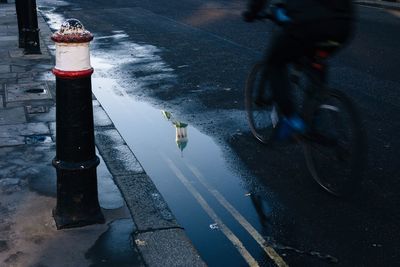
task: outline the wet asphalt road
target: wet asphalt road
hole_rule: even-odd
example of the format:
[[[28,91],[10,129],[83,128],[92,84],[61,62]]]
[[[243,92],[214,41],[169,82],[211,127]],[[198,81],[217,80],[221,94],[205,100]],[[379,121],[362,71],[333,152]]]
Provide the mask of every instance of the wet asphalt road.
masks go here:
[[[369,163],[365,171],[365,179],[356,197],[347,201],[334,198],[324,192],[310,179],[300,148],[295,146],[283,147],[272,150],[259,145],[248,131],[243,110],[243,87],[249,67],[263,55],[267,40],[276,29],[271,23],[244,24],[239,17],[244,5],[244,1],[123,1],[73,1],[52,3],[41,0],[38,4],[54,25],[63,18],[77,17],[95,36],[93,64],[96,70],[94,78],[95,94],[151,177],[167,175],[164,169],[152,165],[166,165],[176,181],[156,179],[156,184],[206,262],[211,266],[244,266],[248,264],[228,239],[219,222],[218,234],[212,227],[217,220],[194,197],[191,185],[196,183],[190,180],[186,186],[184,164],[190,167],[195,161],[201,173],[245,218],[274,250],[291,266],[331,266],[331,259],[338,261],[335,266],[394,266],[400,261],[399,230],[400,177],[398,151],[400,143],[397,138],[400,127],[400,80],[398,73],[400,66],[400,17],[398,13],[374,8],[360,7],[356,31],[352,43],[331,60],[330,83],[348,93],[357,103],[368,131]],[[149,135],[153,144],[162,136],[155,134],[139,134],[139,128],[149,127],[155,132],[175,131],[169,120],[155,118],[160,109],[167,110],[189,125],[190,138],[181,161],[178,153],[165,156],[158,145],[149,146]],[[273,262],[254,240],[254,236],[243,230],[243,222],[230,214],[217,198],[205,197],[206,202],[241,241],[260,265],[271,266]],[[196,188],[200,194],[206,195],[214,190]],[[218,179],[212,180],[220,168],[226,170]],[[150,164],[157,161],[151,151],[157,151],[161,164]],[[142,122],[133,121],[132,116],[141,113]],[[115,94],[111,95],[100,88],[112,88]],[[150,107],[139,104],[134,101],[150,103]],[[195,143],[194,136],[202,142]]]

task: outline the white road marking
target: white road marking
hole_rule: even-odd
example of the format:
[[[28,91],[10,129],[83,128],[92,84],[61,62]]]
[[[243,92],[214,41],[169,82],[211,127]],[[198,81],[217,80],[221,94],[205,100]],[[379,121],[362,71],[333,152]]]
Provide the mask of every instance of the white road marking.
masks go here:
[[[258,262],[255,260],[237,237],[224,223],[215,212],[208,204],[198,191],[197,191],[189,181],[184,175],[169,158],[162,154],[162,156],[167,163],[170,168],[182,183],[193,196],[201,206],[208,215],[218,224],[219,228],[232,243],[237,249],[242,256],[250,266],[255,267],[259,266]]]
[[[200,182],[217,200],[224,208],[230,212],[233,217],[239,222],[256,241],[267,254],[274,262],[278,267],[288,266],[287,264],[280,256],[272,247],[268,246],[266,240],[262,236],[232,205],[215,189],[210,186],[206,181],[203,176],[200,172],[196,167],[192,165],[186,164],[193,174],[197,177]]]

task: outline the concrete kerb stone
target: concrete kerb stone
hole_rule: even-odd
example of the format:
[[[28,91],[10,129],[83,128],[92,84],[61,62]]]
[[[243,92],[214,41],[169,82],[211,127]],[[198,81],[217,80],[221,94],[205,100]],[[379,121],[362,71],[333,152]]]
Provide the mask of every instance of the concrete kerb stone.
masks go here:
[[[180,244],[190,242],[182,229],[167,229],[154,232],[139,233],[134,235],[134,240],[144,259],[148,266],[191,266],[195,267],[200,266],[207,266],[198,255],[191,245],[183,248],[182,248]]]
[[[130,149],[125,143],[120,135],[116,129],[111,129],[107,128],[103,130],[100,126],[95,132],[97,146],[108,167],[110,171],[113,176],[124,175],[132,175],[140,173],[145,173],[142,167]]]
[[[127,145],[104,110],[94,97],[94,101],[95,108],[100,115],[102,122],[95,122],[95,132],[96,146],[108,169],[112,175],[124,198],[136,227],[136,231],[133,235],[134,240],[143,240],[146,245],[140,242],[139,243],[138,249],[144,259],[147,266],[206,266],[183,229],[177,222],[175,217],[172,213],[164,199],[131,150]],[[50,39],[51,31],[46,23],[47,27],[41,29],[41,34],[42,40],[46,38]],[[55,124],[49,126],[54,136]],[[43,17],[39,16],[39,21],[44,21]],[[48,50],[49,42],[45,42]]]
[[[125,200],[136,224],[138,232],[155,231],[172,228],[183,229],[177,222],[165,201],[150,179],[147,174],[143,173],[141,174],[126,176],[115,176],[114,179],[125,197]]]

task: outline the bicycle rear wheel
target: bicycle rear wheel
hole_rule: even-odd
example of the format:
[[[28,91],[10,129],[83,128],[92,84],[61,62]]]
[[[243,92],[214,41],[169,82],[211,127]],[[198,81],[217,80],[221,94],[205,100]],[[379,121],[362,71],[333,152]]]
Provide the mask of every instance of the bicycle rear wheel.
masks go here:
[[[253,66],[246,82],[245,93],[245,105],[248,122],[252,133],[256,139],[265,144],[269,143],[271,139],[274,127],[276,126],[279,119],[277,110],[272,100],[272,93],[269,87],[269,83],[267,82],[267,78],[264,74],[265,65],[262,63],[258,63]]]
[[[306,119],[310,128],[309,133],[304,142],[304,151],[307,164],[313,178],[318,183],[327,191],[337,196],[343,196],[351,194],[360,182],[365,161],[365,143],[362,125],[358,115],[351,101],[346,95],[339,91],[335,90],[326,90],[313,104],[309,105],[310,109],[306,114]]]

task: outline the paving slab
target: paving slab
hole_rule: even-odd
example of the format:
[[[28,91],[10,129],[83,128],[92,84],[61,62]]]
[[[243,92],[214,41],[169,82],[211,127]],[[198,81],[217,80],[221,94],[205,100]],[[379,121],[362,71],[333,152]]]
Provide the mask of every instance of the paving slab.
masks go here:
[[[0,36],[0,42],[9,41],[18,41],[18,36]]]
[[[50,134],[50,130],[47,124],[39,122],[40,123],[26,123],[16,124],[4,125],[0,125],[0,137],[2,138],[6,138],[20,136],[41,135],[43,135]]]
[[[23,107],[16,107],[14,108],[9,108],[1,109],[0,112],[0,125],[12,124],[16,124],[25,123],[26,121],[25,111]]]
[[[6,84],[5,93],[7,103],[20,101],[37,100],[41,100],[52,99],[50,92],[47,87],[46,83],[27,83],[23,84],[18,83],[14,84]]]
[[[10,66],[8,65],[0,65],[0,73],[9,73],[10,71]]]

